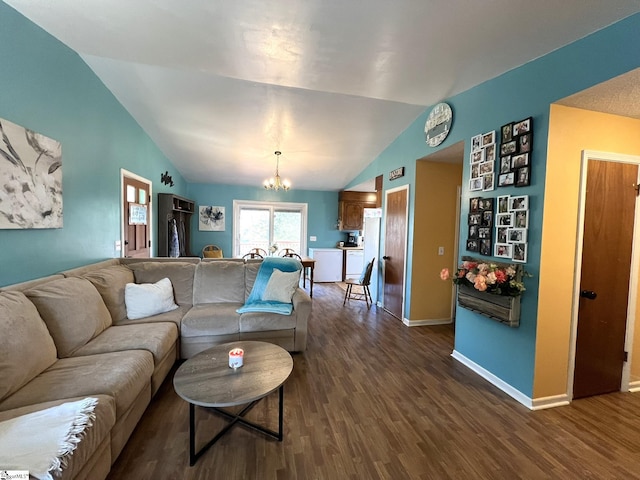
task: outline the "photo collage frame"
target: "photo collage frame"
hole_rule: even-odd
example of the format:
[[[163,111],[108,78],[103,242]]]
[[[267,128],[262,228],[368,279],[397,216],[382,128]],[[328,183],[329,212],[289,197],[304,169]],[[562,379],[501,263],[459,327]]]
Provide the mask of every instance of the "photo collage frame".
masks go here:
[[[470,205],[468,217],[468,233],[466,245],[467,250],[480,253],[482,255],[490,256],[492,253],[492,246],[494,219],[494,206],[495,198],[474,197],[470,199]]]
[[[494,256],[497,257],[510,259],[515,262],[526,263],[527,259],[528,243],[529,213],[529,195],[517,195],[515,196],[505,195],[497,197],[497,207],[495,217],[495,233]]]
[[[506,124],[501,127],[501,140],[499,148],[499,163],[497,175],[498,183],[498,187],[508,187],[513,186],[520,187],[529,186],[531,182],[531,165],[533,134],[533,119],[530,117],[523,120]]]
[[[491,131],[472,137],[472,148],[470,156],[471,174],[469,188],[472,191],[490,191],[495,189],[495,165],[497,156],[496,131]]]

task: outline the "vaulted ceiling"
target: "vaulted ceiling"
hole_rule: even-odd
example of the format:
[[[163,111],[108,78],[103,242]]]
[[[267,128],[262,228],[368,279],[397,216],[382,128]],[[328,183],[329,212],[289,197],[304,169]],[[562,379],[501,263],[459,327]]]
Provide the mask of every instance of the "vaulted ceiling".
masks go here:
[[[353,179],[429,106],[592,33],[640,10],[639,0],[499,0],[483,1],[461,0],[222,0],[4,0],[8,4],[76,51],[150,136],[188,182],[257,185],[275,172],[275,150],[281,150],[280,173],[298,189],[339,190]]]

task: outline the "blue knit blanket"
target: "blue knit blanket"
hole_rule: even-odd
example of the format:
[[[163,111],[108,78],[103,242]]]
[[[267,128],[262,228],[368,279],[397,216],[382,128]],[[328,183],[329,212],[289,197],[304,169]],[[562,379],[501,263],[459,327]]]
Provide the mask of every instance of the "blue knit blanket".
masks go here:
[[[289,272],[300,271],[302,268],[300,261],[294,258],[284,257],[268,257],[263,260],[259,269],[251,292],[244,306],[236,310],[238,313],[257,312],[266,312],[287,315],[291,315],[293,308],[293,304],[274,301],[263,301],[262,298],[263,293],[268,283],[274,268],[284,272]]]

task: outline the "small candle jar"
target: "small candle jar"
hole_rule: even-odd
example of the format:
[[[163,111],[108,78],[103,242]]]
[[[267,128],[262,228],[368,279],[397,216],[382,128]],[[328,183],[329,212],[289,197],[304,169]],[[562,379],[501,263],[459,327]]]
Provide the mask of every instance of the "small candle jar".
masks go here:
[[[235,369],[243,366],[243,359],[244,353],[243,349],[235,348],[229,351],[229,367]]]

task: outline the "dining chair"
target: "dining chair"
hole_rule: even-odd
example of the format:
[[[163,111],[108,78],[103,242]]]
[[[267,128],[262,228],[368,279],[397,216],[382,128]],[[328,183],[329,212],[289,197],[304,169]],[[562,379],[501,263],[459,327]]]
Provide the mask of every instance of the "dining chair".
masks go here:
[[[345,279],[346,287],[345,295],[343,304],[344,306],[349,299],[359,300],[364,300],[369,310],[373,302],[369,288],[375,259],[375,256],[365,267],[359,279],[352,278]],[[361,291],[354,291],[354,287],[360,287]]]
[[[202,253],[202,258],[223,258],[223,252],[221,248],[216,245],[207,245],[203,248]]]

